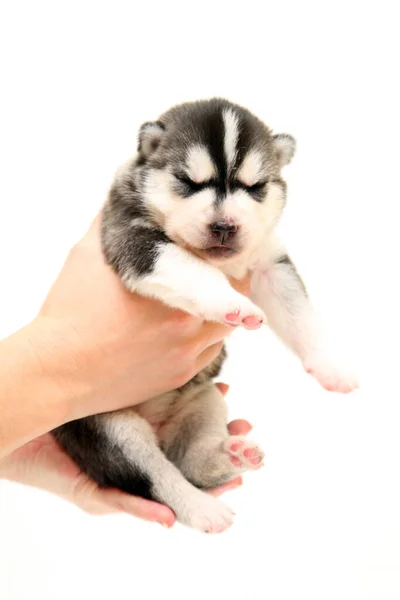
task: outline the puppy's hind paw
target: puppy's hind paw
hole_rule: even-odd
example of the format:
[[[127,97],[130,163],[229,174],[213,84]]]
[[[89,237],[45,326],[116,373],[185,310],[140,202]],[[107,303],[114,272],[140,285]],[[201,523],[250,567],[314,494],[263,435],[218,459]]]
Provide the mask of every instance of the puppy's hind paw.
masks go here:
[[[203,497],[195,503],[192,507],[184,522],[188,525],[194,528],[207,533],[219,533],[230,527],[233,522],[233,511],[221,501],[203,492],[198,492]]]
[[[230,436],[224,443],[224,449],[228,454],[232,465],[241,470],[256,470],[263,466],[263,462],[264,454],[258,445],[254,442],[245,438],[244,436]]]

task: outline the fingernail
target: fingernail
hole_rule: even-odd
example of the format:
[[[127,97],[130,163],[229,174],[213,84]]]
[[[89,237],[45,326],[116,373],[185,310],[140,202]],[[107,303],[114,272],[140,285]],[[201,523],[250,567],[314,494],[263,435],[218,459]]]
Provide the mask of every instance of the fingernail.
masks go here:
[[[169,529],[171,526],[164,522],[159,522],[163,527]]]

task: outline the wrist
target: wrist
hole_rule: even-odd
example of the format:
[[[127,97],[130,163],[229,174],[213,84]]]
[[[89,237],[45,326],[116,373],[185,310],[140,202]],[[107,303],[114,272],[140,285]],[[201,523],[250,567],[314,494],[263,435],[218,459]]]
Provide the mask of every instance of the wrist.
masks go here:
[[[73,376],[73,371],[78,370],[79,366],[71,348],[77,347],[77,340],[74,332],[55,319],[40,316],[28,325],[0,343],[2,361],[0,368],[0,404],[2,416],[0,423],[0,456],[8,453],[17,447],[73,418],[73,409],[78,392],[79,382]]]

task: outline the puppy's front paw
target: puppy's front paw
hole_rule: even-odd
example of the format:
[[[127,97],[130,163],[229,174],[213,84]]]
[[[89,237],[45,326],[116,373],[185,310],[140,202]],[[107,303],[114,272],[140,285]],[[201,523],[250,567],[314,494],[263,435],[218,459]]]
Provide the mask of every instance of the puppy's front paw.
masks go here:
[[[261,309],[244,296],[238,293],[233,293],[230,297],[225,299],[221,298],[217,298],[213,299],[209,306],[202,309],[202,315],[206,320],[217,321],[229,325],[233,327],[242,326],[248,329],[257,329],[265,322],[265,316]]]
[[[342,393],[349,393],[360,387],[356,377],[345,365],[341,366],[338,362],[328,358],[324,355],[314,354],[304,360],[303,364],[305,371],[315,377],[320,384],[327,390]]]

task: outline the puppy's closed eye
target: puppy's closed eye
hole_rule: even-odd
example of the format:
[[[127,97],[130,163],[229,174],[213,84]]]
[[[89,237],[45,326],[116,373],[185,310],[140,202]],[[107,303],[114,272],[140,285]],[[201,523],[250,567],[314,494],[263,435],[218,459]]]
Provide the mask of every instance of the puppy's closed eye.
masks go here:
[[[248,185],[244,183],[239,181],[237,182],[239,187],[246,191],[251,195],[253,196],[257,196],[262,195],[265,191],[266,187],[268,183],[268,180],[264,180],[255,183],[251,185]]]
[[[264,189],[268,182],[266,181],[268,180],[264,180],[256,183],[250,186],[245,186],[246,190],[247,190],[250,192],[256,192]]]
[[[181,184],[188,190],[189,190],[193,193],[201,191],[212,184],[211,180],[198,183],[191,179],[185,174],[177,173],[179,174],[174,174],[175,179]]]

